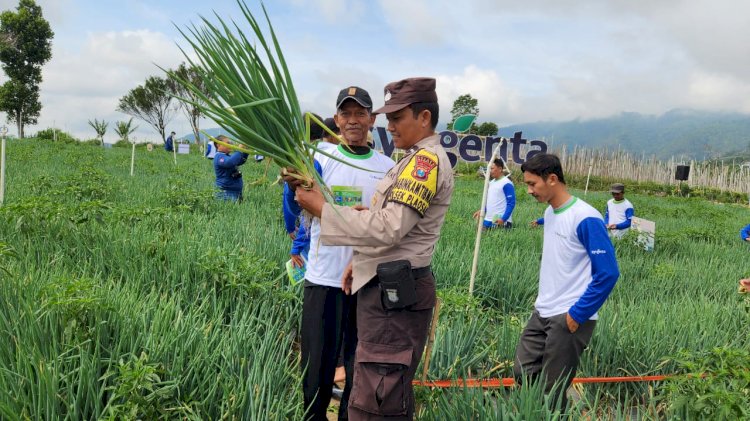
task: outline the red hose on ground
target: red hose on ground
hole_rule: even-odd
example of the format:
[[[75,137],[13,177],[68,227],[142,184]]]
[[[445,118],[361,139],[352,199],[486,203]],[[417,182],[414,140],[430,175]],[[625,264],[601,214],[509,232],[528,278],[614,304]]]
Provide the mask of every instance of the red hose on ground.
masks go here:
[[[469,379],[447,380],[423,381],[414,380],[412,385],[419,386],[442,388],[462,387],[475,388],[479,387],[486,388],[491,388],[510,387],[515,386],[515,382],[513,378],[496,378],[494,379]],[[653,376],[606,377],[573,378],[573,384],[602,383],[615,383],[638,382],[649,382],[662,381],[670,377],[666,375],[655,375]]]

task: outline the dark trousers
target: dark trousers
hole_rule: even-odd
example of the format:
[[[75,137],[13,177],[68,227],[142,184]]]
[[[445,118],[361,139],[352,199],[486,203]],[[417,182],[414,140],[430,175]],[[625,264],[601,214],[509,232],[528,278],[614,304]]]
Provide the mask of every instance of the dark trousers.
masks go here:
[[[376,277],[357,292],[357,306],[358,340],[354,369],[354,384],[349,403],[349,420],[412,420],[414,415],[414,396],[412,382],[422,355],[427,336],[433,308],[435,304],[435,281],[429,269],[416,277],[417,302],[406,309],[387,311],[382,307],[380,285]]]
[[[559,402],[560,408],[564,409],[567,404],[566,392],[576,373],[581,354],[587,346],[591,338],[596,324],[596,320],[589,320],[579,326],[575,333],[570,333],[566,320],[566,313],[546,318],[541,317],[535,309],[521,335],[516,351],[514,369],[514,375],[517,381],[521,382],[525,379],[536,382],[542,374],[546,393],[553,391],[553,386],[558,383],[555,395],[552,400],[553,406]]]
[[[339,419],[347,419],[347,401],[353,384],[353,364],[357,341],[356,330],[356,304],[354,296],[346,296],[340,288],[321,286],[305,281],[303,297],[303,305],[301,329],[301,361],[303,370],[303,391],[306,414],[305,420],[325,421],[327,409],[330,402],[335,371],[342,348],[344,353],[343,358],[346,371],[346,384],[339,412]]]

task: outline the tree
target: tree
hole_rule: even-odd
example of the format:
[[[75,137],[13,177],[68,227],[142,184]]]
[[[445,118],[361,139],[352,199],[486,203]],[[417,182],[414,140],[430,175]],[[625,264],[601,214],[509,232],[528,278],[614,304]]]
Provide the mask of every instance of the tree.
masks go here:
[[[205,91],[205,86],[203,82],[203,75],[200,68],[193,66],[188,67],[184,62],[175,70],[169,72],[169,78],[168,78],[170,89],[174,96],[183,98],[186,100],[179,100],[181,108],[189,121],[194,134],[196,143],[200,143],[200,120],[203,116],[200,107],[204,104],[203,97],[196,92],[188,88],[183,84],[178,82],[178,80],[188,81],[196,88],[200,90],[205,95],[209,95]]]
[[[448,130],[453,130],[453,123],[456,119],[458,117],[465,114],[472,114],[476,116],[479,116],[478,100],[473,98],[470,94],[465,94],[458,97],[454,102],[451,111],[451,119],[447,126]],[[466,132],[476,134],[478,130],[477,124],[472,124],[472,127]]]
[[[139,126],[132,126],[133,118],[130,118],[130,120],[126,122],[122,121],[115,122],[115,133],[119,136],[120,140],[129,141],[129,137]]]
[[[485,122],[480,124],[476,133],[481,136],[493,136],[498,135],[499,129],[496,123],[490,122]]]
[[[16,123],[19,139],[24,137],[24,125],[35,124],[41,110],[39,99],[39,85],[42,81],[41,66],[51,58],[51,41],[54,35],[49,24],[43,17],[41,7],[36,4],[34,0],[20,0],[16,11],[7,10],[0,14],[0,61],[3,69],[9,80],[3,84],[0,90],[0,111],[6,112],[8,121]]]
[[[103,145],[104,144],[103,140],[103,136],[105,135],[108,128],[108,123],[103,120],[100,122],[95,118],[93,122],[89,119],[88,124],[96,131],[97,137]]]
[[[174,117],[175,112],[177,108],[172,103],[173,97],[170,91],[170,84],[167,79],[152,76],[148,78],[144,84],[133,89],[119,100],[119,104],[117,110],[124,113],[140,119],[146,122],[160,134],[162,141],[165,141],[165,127]]]
[[[8,122],[16,124],[19,138],[24,138],[24,126],[38,123],[36,122],[41,110],[41,104],[39,100],[39,91],[38,86],[21,82],[13,79],[10,79],[0,86],[0,111],[6,112]]]

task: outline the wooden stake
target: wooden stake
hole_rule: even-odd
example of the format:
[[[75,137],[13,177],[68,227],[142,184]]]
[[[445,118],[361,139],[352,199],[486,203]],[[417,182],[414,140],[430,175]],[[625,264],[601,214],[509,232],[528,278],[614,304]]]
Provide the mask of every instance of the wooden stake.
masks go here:
[[[428,372],[431,358],[431,354],[434,344],[436,329],[438,321],[441,304],[441,300],[437,297],[435,306],[433,310],[433,315],[431,323],[430,333],[428,339],[427,345],[425,351],[425,357],[423,367],[422,382],[425,382],[427,377]]]
[[[0,154],[0,206],[4,203],[5,189],[6,155],[6,141],[7,127],[3,126],[0,130],[0,134],[2,137],[2,142]]]
[[[131,160],[130,173],[131,178],[134,174],[134,169],[135,149],[135,143],[133,140],[132,145]]]
[[[490,175],[490,167],[492,163],[498,156],[500,146],[497,145],[490,159],[487,163],[487,167],[485,173],[485,179],[479,217],[477,223],[477,232],[475,242],[475,246],[470,279],[469,294],[473,296],[473,292],[478,262],[478,257],[484,218],[487,199]],[[507,164],[503,167],[507,169]]]

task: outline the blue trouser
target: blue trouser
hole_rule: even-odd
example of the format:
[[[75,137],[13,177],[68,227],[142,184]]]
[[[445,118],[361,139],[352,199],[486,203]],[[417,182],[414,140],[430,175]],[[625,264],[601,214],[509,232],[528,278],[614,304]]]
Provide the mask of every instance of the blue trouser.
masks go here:
[[[484,229],[491,229],[498,228],[498,225],[490,221],[485,220],[484,219],[483,224]],[[512,223],[513,222],[507,221],[503,224],[503,228],[507,229],[512,228]]]
[[[216,193],[216,198],[222,200],[238,202],[242,202],[242,191],[225,190],[221,190]]]

